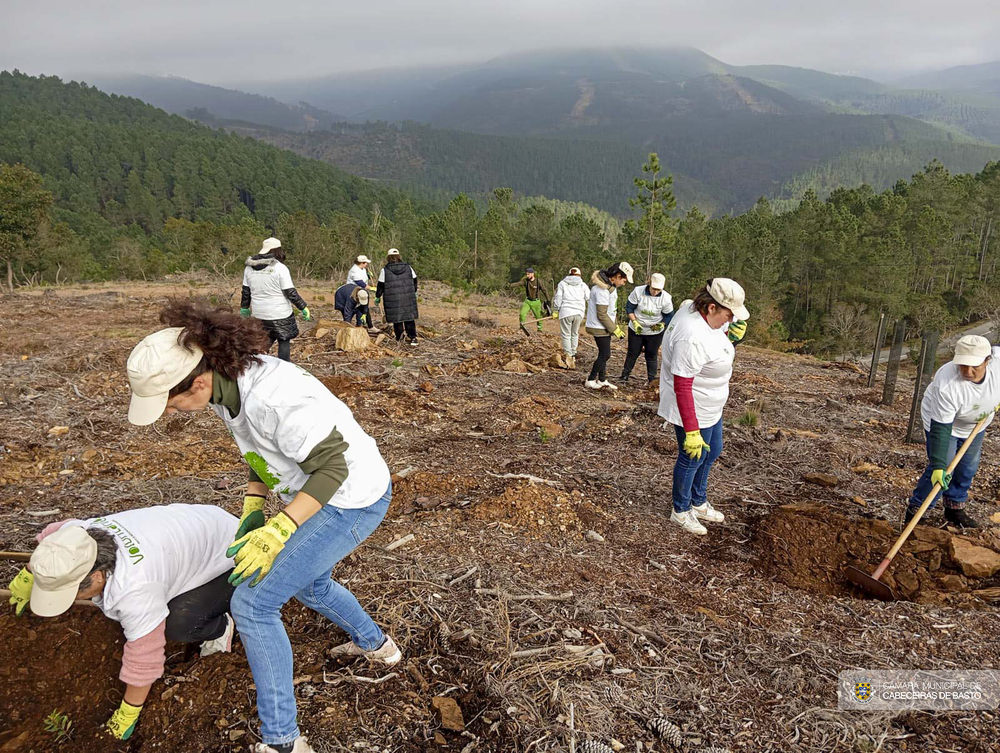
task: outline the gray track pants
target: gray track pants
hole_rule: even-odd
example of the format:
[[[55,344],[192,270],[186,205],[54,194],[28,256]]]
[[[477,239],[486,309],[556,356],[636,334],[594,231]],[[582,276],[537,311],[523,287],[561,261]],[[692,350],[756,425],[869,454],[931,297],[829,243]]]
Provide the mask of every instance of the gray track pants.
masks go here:
[[[579,332],[583,319],[583,315],[573,315],[559,318],[562,343],[562,348],[565,353],[570,356],[575,356],[577,351]]]

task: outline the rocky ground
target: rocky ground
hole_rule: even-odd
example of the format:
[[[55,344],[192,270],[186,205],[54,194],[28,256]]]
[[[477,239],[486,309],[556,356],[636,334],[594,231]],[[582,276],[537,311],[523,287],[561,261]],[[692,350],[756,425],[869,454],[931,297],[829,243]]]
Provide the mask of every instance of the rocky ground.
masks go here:
[[[550,366],[559,341],[553,324],[529,340],[517,328],[513,301],[462,296],[432,284],[422,291],[421,344],[414,348],[387,341],[359,352],[337,350],[335,329],[305,325],[292,354],[343,399],[377,440],[396,475],[391,513],[373,537],[335,571],[402,646],[405,660],[390,672],[326,656],[345,636],[320,617],[293,603],[285,612],[295,653],[300,722],[318,751],[529,751],[684,750],[789,751],[996,751],[1000,724],[995,713],[867,713],[837,711],[837,674],[844,669],[900,668],[980,669],[997,667],[1000,527],[961,537],[943,528],[936,509],[892,565],[889,582],[905,600],[890,604],[863,599],[842,576],[845,564],[874,569],[897,534],[902,504],[923,466],[923,447],[902,443],[912,384],[901,378],[896,404],[886,409],[855,368],[741,346],[726,418],[725,451],[712,474],[711,499],[728,519],[697,539],[669,523],[670,474],[677,446],[656,415],[657,395],[642,383],[610,394],[583,389],[583,374]],[[133,344],[156,326],[156,312],[168,295],[215,294],[216,290],[183,282],[166,285],[76,288],[0,297],[0,549],[28,551],[38,530],[51,520],[176,501],[214,503],[238,512],[244,472],[232,441],[212,415],[174,416],[142,430],[127,425],[124,361]],[[169,645],[167,675],[154,689],[131,741],[116,745],[99,731],[120,700],[121,630],[89,607],[77,607],[60,619],[0,617],[6,652],[0,667],[0,751],[236,751],[256,740],[255,690],[241,650],[200,660],[192,647]],[[996,512],[1000,482],[992,432],[969,509],[984,522]],[[302,291],[315,314],[331,317],[333,288],[308,284]],[[70,737],[58,743],[43,721],[54,710],[71,720]],[[588,368],[595,351],[585,336],[578,361]],[[616,343],[610,374],[619,373],[624,348]]]

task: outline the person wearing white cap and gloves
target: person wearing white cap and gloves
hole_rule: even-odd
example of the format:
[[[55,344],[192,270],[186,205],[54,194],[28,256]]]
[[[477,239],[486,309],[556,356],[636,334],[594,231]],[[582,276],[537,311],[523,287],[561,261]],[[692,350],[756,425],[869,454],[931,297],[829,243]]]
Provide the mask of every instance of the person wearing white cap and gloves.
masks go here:
[[[949,524],[962,528],[976,528],[978,524],[964,509],[972,482],[979,466],[986,426],[991,424],[1000,400],[1000,348],[993,347],[985,337],[967,334],[958,340],[953,360],[940,368],[921,399],[921,414],[926,440],[928,463],[909,500],[904,516],[905,527],[936,483],[943,489],[930,504],[932,508],[940,496],[944,496],[944,518]],[[990,419],[971,444],[951,475],[946,474],[946,469],[980,420],[988,415]]]
[[[307,753],[312,750],[297,726],[292,649],[281,619],[281,607],[293,597],[341,627],[352,639],[346,652],[389,665],[399,662],[402,652],[363,609],[354,595],[330,577],[334,566],[353,551],[382,523],[391,499],[390,472],[374,440],[358,425],[349,408],[305,369],[259,353],[267,338],[257,322],[196,300],[180,299],[167,304],[159,318],[168,328],[148,336],[136,346],[128,360],[127,371],[132,394],[128,420],[137,425],[149,425],[165,414],[200,411],[210,407],[230,431],[250,469],[243,512],[226,555],[234,557],[232,612],[255,680],[262,741],[253,748],[258,753]],[[270,490],[276,493],[281,510],[265,521],[264,510]]]
[[[263,241],[261,251],[246,260],[242,287],[241,314],[246,317],[252,316],[261,321],[270,338],[270,343],[278,342],[278,358],[290,362],[290,343],[299,333],[292,304],[301,311],[304,320],[311,321],[311,316],[307,305],[295,288],[288,267],[284,264],[285,254],[279,239],[271,237]]]
[[[745,326],[732,332],[734,322],[745,322],[749,317],[743,288],[732,279],[715,277],[690,300],[683,302],[668,325],[662,346],[659,415],[674,428],[679,447],[679,454],[673,471],[671,520],[689,532],[702,535],[708,533],[701,521],[724,523],[724,515],[713,507],[707,498],[708,475],[713,464],[723,450],[722,414],[729,395],[736,341],[745,334]]]
[[[653,273],[648,284],[635,287],[629,296],[626,305],[626,313],[629,320],[628,349],[620,381],[626,384],[641,352],[645,351],[645,356],[648,384],[657,379],[657,366],[660,347],[666,327],[672,317],[673,310],[672,297],[664,291],[665,277],[659,273]]]
[[[371,282],[371,277],[368,270],[370,263],[370,259],[364,254],[358,256],[355,263],[348,272],[346,283],[359,282],[365,283],[365,286],[369,286]]]
[[[218,506],[174,504],[121,512],[83,520],[71,519],[50,524],[37,536],[39,542],[28,563],[10,585],[15,613],[20,615],[28,604],[37,616],[52,617],[65,613],[77,599],[92,599],[107,617],[121,623],[126,638],[119,677],[126,685],[123,700],[106,724],[106,729],[117,739],[127,740],[132,734],[152,684],[163,675],[166,640],[201,644],[201,656],[230,651],[234,624],[228,614],[233,587],[227,582],[234,562],[224,553],[238,519]]]
[[[599,352],[585,386],[592,389],[606,388],[613,390],[619,389],[607,380],[606,368],[611,352],[611,338],[624,339],[625,333],[616,322],[618,288],[633,281],[633,268],[626,262],[619,262],[605,270],[598,270],[593,273],[591,279],[591,288],[585,324],[586,331],[593,336]]]
[[[579,332],[587,312],[587,306],[590,296],[590,289],[582,279],[581,270],[573,266],[567,275],[559,282],[551,304],[555,310],[554,315],[560,322],[560,333],[564,355],[568,368],[576,369],[576,355],[578,347]]]
[[[402,261],[400,252],[392,247],[387,253],[386,263],[380,271],[377,283],[374,302],[376,307],[384,300],[384,314],[386,323],[392,323],[396,342],[402,342],[404,331],[409,345],[417,345],[418,340],[415,322],[418,317],[418,304],[417,295],[418,277],[410,265]]]

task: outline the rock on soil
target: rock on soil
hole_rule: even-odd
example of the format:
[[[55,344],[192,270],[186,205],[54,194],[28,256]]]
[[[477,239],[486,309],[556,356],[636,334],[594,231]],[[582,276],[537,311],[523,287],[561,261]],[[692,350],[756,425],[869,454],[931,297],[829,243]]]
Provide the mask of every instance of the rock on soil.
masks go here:
[[[832,488],[837,486],[839,482],[838,478],[832,474],[824,473],[807,473],[802,476],[803,481],[828,488]]]
[[[435,696],[431,702],[432,707],[439,722],[444,729],[455,731],[460,731],[464,730],[465,724],[461,709],[458,704],[453,698],[440,696]]]
[[[371,346],[371,341],[366,329],[362,327],[353,327],[349,329],[342,329],[337,333],[336,342],[336,346],[338,350],[349,352],[364,350]]]

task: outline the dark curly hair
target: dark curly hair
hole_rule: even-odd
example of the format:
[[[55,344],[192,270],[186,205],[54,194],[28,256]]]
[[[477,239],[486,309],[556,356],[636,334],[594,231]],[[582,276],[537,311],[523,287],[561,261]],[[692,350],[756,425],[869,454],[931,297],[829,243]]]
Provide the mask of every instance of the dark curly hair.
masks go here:
[[[209,371],[215,371],[233,381],[251,366],[260,362],[260,354],[267,351],[271,341],[258,319],[245,318],[224,307],[214,307],[204,300],[179,298],[170,301],[161,311],[159,319],[166,326],[184,328],[178,340],[183,346],[196,345],[201,349],[204,355],[197,367],[179,384],[170,390],[170,397],[189,391],[196,377]]]

